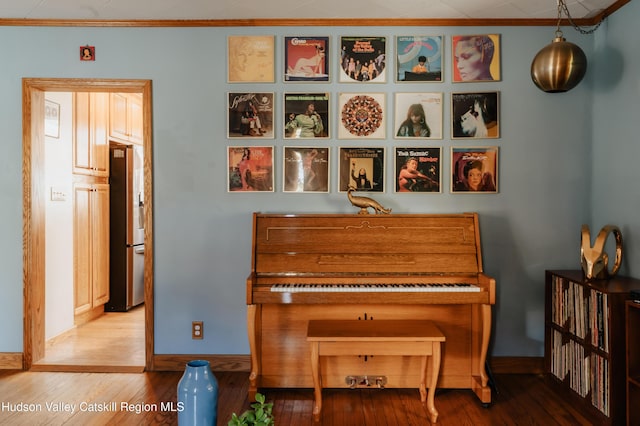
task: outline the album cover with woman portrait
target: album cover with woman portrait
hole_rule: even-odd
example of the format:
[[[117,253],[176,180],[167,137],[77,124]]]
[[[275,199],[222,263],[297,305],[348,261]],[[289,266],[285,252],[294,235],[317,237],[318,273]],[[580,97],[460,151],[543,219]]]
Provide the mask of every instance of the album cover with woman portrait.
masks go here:
[[[330,82],[329,53],[329,37],[289,36],[284,38],[284,57],[285,61],[284,72],[284,82]]]
[[[227,138],[251,138],[274,139],[274,131],[273,115],[274,107],[274,93],[260,93],[252,92],[248,93],[227,93]]]
[[[451,193],[496,193],[498,186],[498,147],[451,147],[451,168],[452,172],[451,189]]]
[[[443,134],[442,130],[443,124],[443,93],[395,93],[395,116],[394,137],[400,139],[410,138],[415,139],[443,139]]]
[[[355,83],[359,82],[364,83],[386,83],[386,37],[358,37],[342,36],[340,40],[341,51],[340,53],[339,82],[347,83],[351,82]]]
[[[378,192],[384,192],[384,167],[385,149],[382,147],[352,148],[341,147],[339,150],[339,192],[345,192],[351,187],[357,191]]]
[[[284,93],[284,120],[283,124],[284,132],[284,138],[306,139],[321,138],[328,138],[330,126],[329,120],[330,116],[329,111],[329,93]]]
[[[425,193],[441,193],[441,147],[395,147],[395,191],[402,193],[418,192]]]
[[[451,100],[452,109],[451,120],[451,132],[452,138],[500,138],[499,101],[499,92],[485,92],[483,93],[451,93]]]
[[[272,35],[234,35],[227,37],[227,63],[228,77],[227,79],[229,83],[275,83],[275,37]]]
[[[454,83],[463,82],[480,82],[501,81],[501,57],[500,34],[486,34],[484,35],[456,35],[452,36],[452,78]]]
[[[329,192],[329,147],[289,147],[285,146],[283,149],[283,192]]]
[[[227,188],[228,192],[274,192],[274,150],[273,146],[229,146],[227,149],[228,171]]]
[[[370,94],[340,93],[338,102],[339,104],[339,114],[338,135],[338,139],[383,139],[386,137],[385,128],[385,93]]]
[[[396,36],[396,82],[443,82],[443,36],[428,36]]]

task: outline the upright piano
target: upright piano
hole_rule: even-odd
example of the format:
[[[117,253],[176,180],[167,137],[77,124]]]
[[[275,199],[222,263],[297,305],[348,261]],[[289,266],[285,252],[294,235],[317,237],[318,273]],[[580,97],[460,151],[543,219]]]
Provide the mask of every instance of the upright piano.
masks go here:
[[[245,285],[248,310],[248,332],[251,355],[249,394],[252,399],[259,388],[312,388],[310,353],[306,339],[307,324],[310,319],[356,319],[367,321],[382,319],[426,319],[434,321],[445,336],[438,388],[472,389],[483,404],[491,403],[491,390],[485,365],[491,332],[492,306],[495,302],[495,280],[483,273],[478,213],[452,214],[402,214],[380,215],[340,214],[254,214],[251,272]],[[410,356],[361,356],[322,357],[323,387],[343,388],[350,387],[348,376],[385,376],[386,387],[411,388],[419,384],[420,358]]]

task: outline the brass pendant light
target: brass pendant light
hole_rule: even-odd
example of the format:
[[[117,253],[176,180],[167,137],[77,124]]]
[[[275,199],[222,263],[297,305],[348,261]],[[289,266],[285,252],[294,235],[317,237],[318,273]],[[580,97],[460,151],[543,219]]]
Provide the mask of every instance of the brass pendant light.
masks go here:
[[[560,28],[561,14],[563,10],[574,27],[583,34],[591,33],[600,25],[601,21],[590,31],[583,30],[574,23],[570,15],[564,0],[558,0],[558,16],[555,37],[553,41],[538,52],[531,63],[531,77],[536,86],[547,93],[565,92],[575,87],[583,78],[587,69],[587,60],[586,56],[580,47],[572,43],[566,41]]]

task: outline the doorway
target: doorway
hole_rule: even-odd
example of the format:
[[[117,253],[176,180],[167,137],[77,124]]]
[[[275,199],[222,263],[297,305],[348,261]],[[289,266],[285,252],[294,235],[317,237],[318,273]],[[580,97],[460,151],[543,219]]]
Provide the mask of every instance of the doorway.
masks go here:
[[[23,227],[24,307],[24,345],[23,368],[29,370],[36,370],[35,366],[45,355],[45,270],[46,266],[45,245],[45,198],[47,193],[44,177],[44,118],[45,92],[81,92],[136,93],[142,95],[143,147],[145,153],[143,166],[145,203],[143,219],[144,225],[145,252],[143,269],[144,279],[144,369],[153,370],[153,235],[152,148],[151,103],[151,82],[147,80],[54,79],[23,79],[23,211],[24,223]],[[89,366],[82,366],[82,371],[105,371],[104,366],[93,369]],[[63,371],[73,371],[72,366],[67,366]]]

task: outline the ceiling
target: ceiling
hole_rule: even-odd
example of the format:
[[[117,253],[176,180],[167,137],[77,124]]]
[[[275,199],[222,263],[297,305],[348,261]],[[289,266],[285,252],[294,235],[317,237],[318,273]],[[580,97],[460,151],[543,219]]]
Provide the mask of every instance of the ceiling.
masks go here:
[[[10,20],[104,20],[108,21],[125,20],[247,20],[274,19],[299,20],[334,19],[416,19],[443,20],[541,20],[557,18],[557,0],[349,0],[244,0],[240,1],[224,0],[0,0],[0,23],[21,25]],[[566,0],[572,18],[578,19],[591,19],[600,15],[609,15],[631,0]]]

